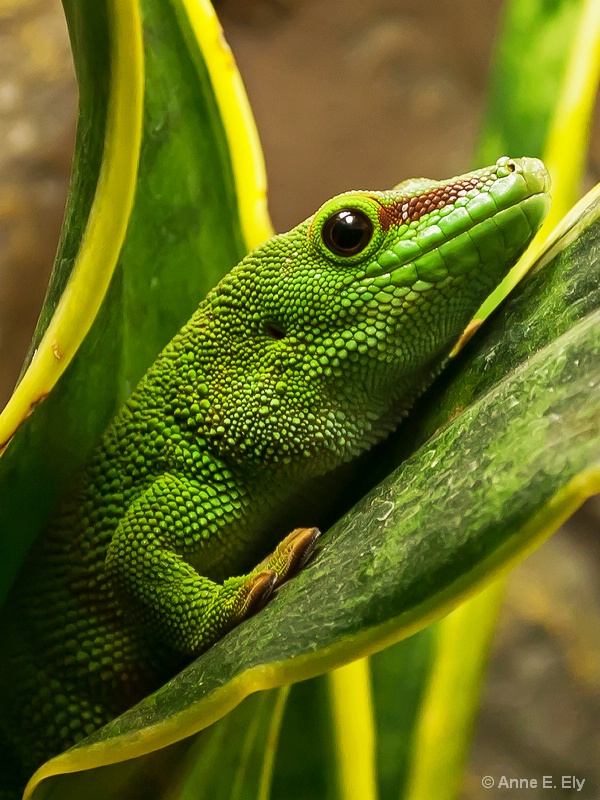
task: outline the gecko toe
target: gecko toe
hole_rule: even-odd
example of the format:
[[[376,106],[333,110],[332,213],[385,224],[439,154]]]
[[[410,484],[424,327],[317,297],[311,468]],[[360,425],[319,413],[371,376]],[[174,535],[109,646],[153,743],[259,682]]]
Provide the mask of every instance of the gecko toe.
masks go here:
[[[277,569],[278,577],[278,584],[288,579],[299,572],[308,562],[314,554],[317,543],[321,535],[321,531],[315,527],[308,528],[298,528],[291,532],[284,542],[284,547],[282,547],[283,564]]]
[[[270,599],[277,584],[277,573],[273,570],[266,569],[254,576],[246,598],[241,616],[244,619],[254,614],[264,607]]]

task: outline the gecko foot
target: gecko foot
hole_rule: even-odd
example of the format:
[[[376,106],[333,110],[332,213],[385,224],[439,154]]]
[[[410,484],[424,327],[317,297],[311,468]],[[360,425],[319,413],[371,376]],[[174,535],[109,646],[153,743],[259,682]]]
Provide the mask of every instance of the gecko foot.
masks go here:
[[[321,533],[318,528],[297,528],[292,531],[276,548],[271,555],[267,557],[245,581],[241,590],[244,597],[243,605],[236,614],[236,623],[248,618],[264,607],[271,598],[275,588],[301,570],[314,553],[316,545]]]

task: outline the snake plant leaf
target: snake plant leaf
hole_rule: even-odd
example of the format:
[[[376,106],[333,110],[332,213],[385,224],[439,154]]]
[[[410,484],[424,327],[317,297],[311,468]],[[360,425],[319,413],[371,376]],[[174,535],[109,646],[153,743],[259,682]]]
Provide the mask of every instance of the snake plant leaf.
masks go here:
[[[372,673],[378,749],[377,758],[379,782],[379,797],[383,800],[397,800],[401,797],[408,778],[415,724],[426,690],[435,659],[437,639],[435,625],[430,625],[412,637],[405,639],[375,655],[370,660]]]
[[[35,790],[36,800],[77,800],[89,796],[96,798],[118,797],[139,798],[145,800],[262,800],[269,796],[275,750],[289,687],[250,696],[228,715],[195,737],[187,738],[155,753],[95,770],[92,782],[89,773],[81,772],[57,776],[51,780],[42,782]]]
[[[370,659],[362,658],[351,662],[326,674],[292,685],[285,711],[273,776],[273,797],[284,797],[288,800],[303,800],[313,797],[325,800],[376,800],[378,796],[378,775],[380,766],[373,694],[373,684]]]
[[[488,106],[479,147],[476,152],[475,164],[495,152],[525,152],[543,159],[552,177],[552,207],[544,224],[521,259],[484,303],[477,316],[484,319],[518,282],[531,266],[548,232],[556,226],[580,196],[594,108],[600,76],[600,5],[594,0],[559,0],[550,4],[540,0],[507,0],[502,34],[498,41],[496,60],[491,76]],[[537,87],[532,98],[531,86]]]
[[[497,39],[493,70],[490,76],[488,99],[482,132],[475,159],[478,164],[488,163],[488,159],[497,157],[498,152],[515,152],[541,155],[544,149],[557,94],[557,86],[563,74],[569,52],[567,43],[571,42],[583,2],[567,0],[549,3],[544,0],[507,0],[502,11],[502,29]]]
[[[36,786],[54,774],[93,769],[169,746],[220,719],[249,694],[313,676],[383,648],[423,627],[519,560],[600,486],[600,434],[597,423],[600,412],[600,322],[599,293],[600,190],[599,186],[574,213],[533,272],[488,323],[485,334],[473,342],[466,369],[474,359],[484,378],[470,385],[473,399],[462,405],[462,393],[450,382],[438,402],[451,405],[456,414],[325,535],[319,556],[257,615],[238,627],[157,692],[76,747],[46,763],[32,779],[26,797],[36,797]]]
[[[194,742],[187,758],[189,767],[183,783],[168,795],[171,800],[260,800],[269,796],[277,742],[289,690],[289,686],[250,696],[231,713],[196,737],[183,741]]]
[[[321,675],[309,680],[294,684],[289,687],[289,694],[283,718],[274,767],[272,797],[290,800],[305,800],[312,797],[324,800],[337,800],[336,785],[336,761],[333,743],[334,739],[333,720],[327,675]]]
[[[104,0],[93,4],[64,0],[80,89],[80,111],[71,190],[55,268],[27,367],[14,394],[0,418],[0,484],[0,530],[3,557],[0,561],[0,601],[28,548],[73,473],[116,410],[167,341],[189,317],[208,289],[248,251],[271,233],[265,205],[265,180],[256,134],[238,74],[209,3],[190,0]]]

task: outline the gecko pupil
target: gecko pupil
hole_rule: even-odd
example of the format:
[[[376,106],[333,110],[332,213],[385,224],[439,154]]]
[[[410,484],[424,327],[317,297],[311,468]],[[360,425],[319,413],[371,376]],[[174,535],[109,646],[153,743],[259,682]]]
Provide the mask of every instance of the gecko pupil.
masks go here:
[[[364,212],[354,209],[343,209],[331,215],[326,221],[322,229],[322,237],[325,245],[332,253],[342,256],[352,256],[361,252],[370,243],[373,233],[373,224],[368,216]]]

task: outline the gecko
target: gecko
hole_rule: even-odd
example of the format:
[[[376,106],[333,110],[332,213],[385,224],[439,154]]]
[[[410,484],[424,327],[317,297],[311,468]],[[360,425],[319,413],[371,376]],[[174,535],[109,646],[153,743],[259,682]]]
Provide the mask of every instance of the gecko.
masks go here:
[[[291,533],[278,524],[292,497],[384,439],[398,424],[442,367],[478,307],[509,271],[537,231],[549,207],[549,176],[539,159],[501,157],[494,165],[443,181],[410,179],[386,191],[352,191],[336,196],[291,231],[274,236],[245,257],[208,293],[189,321],[159,355],[99,441],[29,553],[0,616],[0,738],[8,765],[0,770],[21,785],[42,762],[79,741],[159,687],[205,649],[267,603],[278,586],[303,568],[321,535],[310,516],[310,497],[301,505]]]

